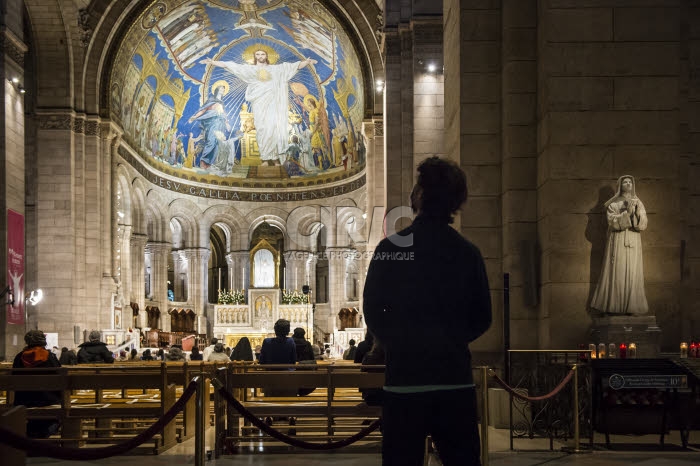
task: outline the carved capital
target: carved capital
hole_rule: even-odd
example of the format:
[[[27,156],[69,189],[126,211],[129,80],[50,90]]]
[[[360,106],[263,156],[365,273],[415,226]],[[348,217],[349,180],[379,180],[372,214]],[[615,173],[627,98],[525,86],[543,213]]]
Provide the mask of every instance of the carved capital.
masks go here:
[[[0,27],[0,46],[4,52],[5,56],[8,57],[23,69],[24,67],[24,56],[28,50],[27,45],[11,31],[4,26]]]

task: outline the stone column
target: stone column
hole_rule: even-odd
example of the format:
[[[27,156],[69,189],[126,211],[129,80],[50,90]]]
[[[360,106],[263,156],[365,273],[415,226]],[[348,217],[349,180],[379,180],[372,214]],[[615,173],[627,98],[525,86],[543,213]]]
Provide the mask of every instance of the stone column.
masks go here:
[[[326,331],[333,331],[332,324],[336,321],[336,317],[342,306],[347,301],[345,290],[346,262],[354,253],[353,249],[342,247],[328,247],[325,252],[328,256],[329,272],[329,297],[328,301],[329,305],[329,324],[332,326]]]
[[[117,234],[115,242],[114,260],[113,264],[114,272],[117,282],[120,287],[120,291],[117,298],[123,303],[128,300],[132,293],[132,282],[131,265],[132,261],[131,250],[132,225],[117,224]]]
[[[362,318],[362,323],[364,327],[365,325],[363,313],[363,293],[366,277],[366,276],[370,261],[370,254],[374,251],[369,248],[368,243],[356,243],[357,257],[358,285],[358,291],[359,311]]]
[[[292,251],[286,251],[284,254],[286,266],[284,288],[292,291],[297,290],[301,291],[303,285],[309,285],[307,278],[307,263],[312,252],[299,250],[294,250]]]
[[[308,283],[311,289],[311,304],[316,302],[317,289],[316,291],[316,267],[318,260],[317,254],[310,252],[305,264],[305,277],[306,283]]]
[[[149,242],[146,245],[146,253],[151,254],[151,292],[153,297],[153,301],[158,304],[161,314],[161,326],[164,331],[170,331],[170,319],[168,313],[167,284],[167,276],[168,256],[171,251],[171,243]]]
[[[249,284],[249,251],[242,250],[230,252],[226,255],[226,260],[228,265],[229,279],[228,288],[238,290],[247,289]]]
[[[145,305],[145,248],[148,241],[147,235],[137,234],[132,234],[130,238],[131,277],[131,285],[129,294],[126,296],[130,296],[130,301],[138,304],[140,312],[144,311]]]
[[[31,183],[31,176],[25,178],[25,163],[36,166],[35,161],[29,160],[25,161],[25,123],[24,94],[20,92],[20,86],[24,84],[24,54],[28,51],[23,39],[22,15],[23,2],[12,0],[3,3],[3,13],[0,19],[2,23],[0,47],[3,57],[0,66],[3,78],[3,97],[0,112],[4,126],[0,139],[0,267],[3,271],[0,280],[0,289],[4,289],[7,285],[12,286],[7,277],[8,254],[7,249],[7,208],[24,215],[25,243],[24,285],[26,290],[31,290],[40,284],[44,290],[48,288],[34,276],[27,276],[33,265],[28,257],[35,256],[39,241],[30,244],[29,235],[33,229],[34,237],[39,236],[33,227],[37,204],[36,199],[25,199],[25,179]],[[7,306],[3,305],[0,317],[0,358],[8,359],[22,349],[25,325],[13,325],[6,322]],[[16,300],[19,293],[13,289]],[[56,225],[54,233],[61,229]],[[17,78],[17,83],[12,82],[12,78]],[[37,170],[28,166],[26,169]]]
[[[186,266],[186,261],[181,250],[171,252],[173,260],[173,289],[175,297],[175,301],[181,302],[187,300],[185,296],[186,291],[185,286],[186,282],[182,283],[180,275],[185,272]]]
[[[192,248],[182,250],[187,259],[188,265],[188,303],[192,305],[193,309],[197,316],[207,316],[208,323],[207,327],[212,327],[214,322],[213,305],[210,313],[207,308],[208,300],[208,263],[210,255],[210,250],[202,248]],[[204,329],[199,329],[202,334]]]

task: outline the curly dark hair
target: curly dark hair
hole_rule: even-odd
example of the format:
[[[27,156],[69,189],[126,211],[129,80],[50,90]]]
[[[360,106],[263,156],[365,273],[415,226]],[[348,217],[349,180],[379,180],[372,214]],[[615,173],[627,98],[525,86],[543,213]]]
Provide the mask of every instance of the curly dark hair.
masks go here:
[[[418,173],[417,183],[412,194],[412,201],[417,197],[414,207],[417,205],[422,215],[452,223],[455,214],[467,200],[468,190],[465,172],[453,161],[433,156],[421,162],[417,169]]]
[[[274,327],[274,332],[277,337],[286,337],[290,332],[290,321],[284,319],[280,319],[275,322]]]

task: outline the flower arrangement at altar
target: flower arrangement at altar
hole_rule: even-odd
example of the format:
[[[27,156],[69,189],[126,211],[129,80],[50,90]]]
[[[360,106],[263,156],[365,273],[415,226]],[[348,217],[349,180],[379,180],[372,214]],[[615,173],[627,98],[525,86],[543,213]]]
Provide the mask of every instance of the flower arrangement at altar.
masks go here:
[[[218,304],[231,304],[236,305],[241,304],[245,304],[245,297],[244,290],[234,290],[218,289]]]
[[[310,301],[308,301],[308,295],[304,295],[303,293],[298,290],[291,291],[284,289],[282,291],[282,304],[306,304]]]

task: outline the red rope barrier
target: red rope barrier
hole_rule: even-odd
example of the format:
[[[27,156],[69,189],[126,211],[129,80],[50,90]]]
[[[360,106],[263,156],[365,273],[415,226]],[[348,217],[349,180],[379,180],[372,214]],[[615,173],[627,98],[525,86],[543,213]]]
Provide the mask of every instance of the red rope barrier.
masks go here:
[[[491,374],[499,385],[515,397],[525,401],[535,402],[536,401],[542,401],[553,397],[559,393],[568,383],[574,375],[574,369],[571,369],[564,379],[548,394],[540,396],[528,396],[517,392],[498,376],[495,372],[491,371]]]
[[[322,444],[306,442],[284,434],[272,428],[265,423],[245,408],[244,406],[222,387],[217,390],[221,396],[239,412],[242,416],[256,427],[272,437],[289,445],[301,448],[313,450],[329,450],[341,448],[352,444],[360,440],[379,427],[381,420],[377,419],[368,426],[352,436],[340,441]]]
[[[84,461],[101,459],[126,453],[149,440],[175,418],[195,392],[197,387],[197,381],[191,381],[179,399],[157,422],[138,435],[120,444],[99,448],[77,448],[61,447],[31,439],[1,427],[0,428],[0,442],[16,449],[33,452],[36,456],[40,456],[72,461]]]

